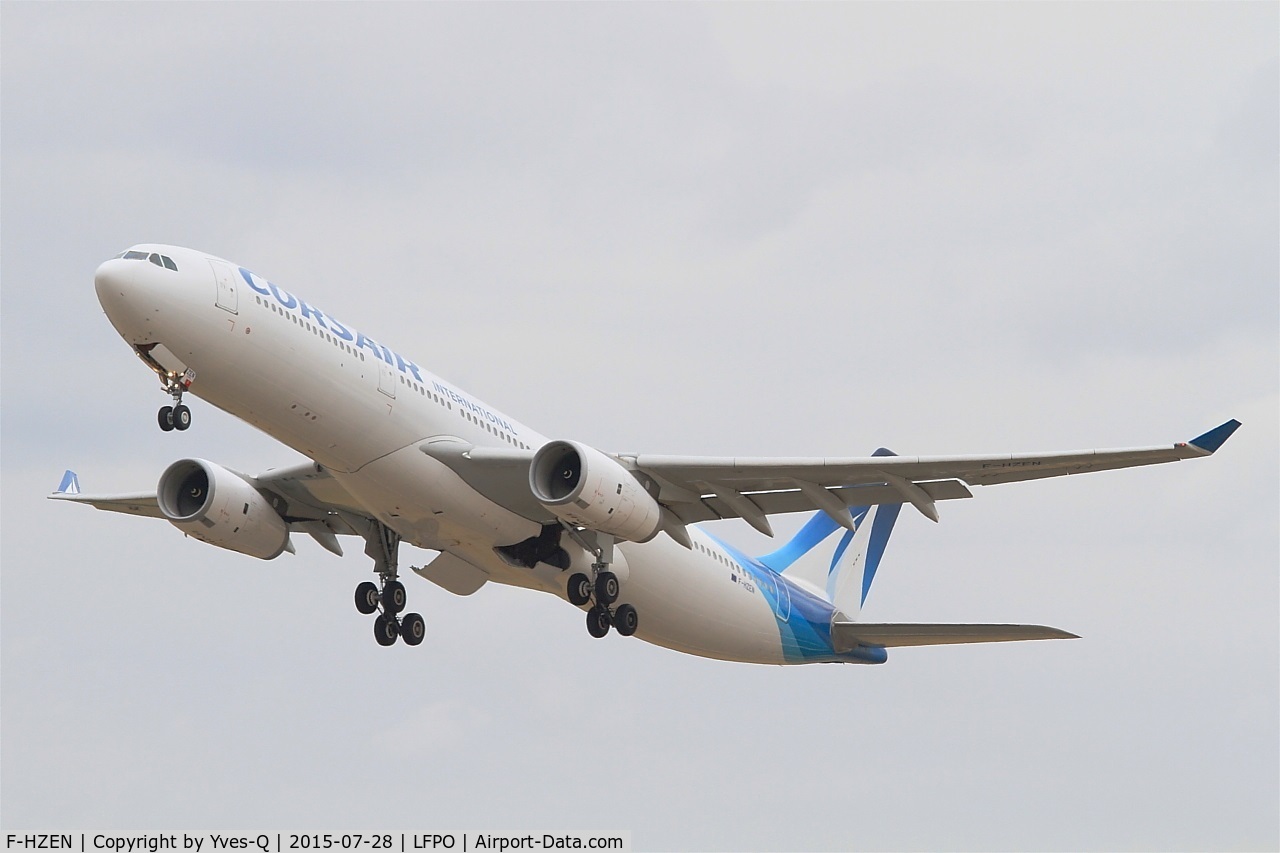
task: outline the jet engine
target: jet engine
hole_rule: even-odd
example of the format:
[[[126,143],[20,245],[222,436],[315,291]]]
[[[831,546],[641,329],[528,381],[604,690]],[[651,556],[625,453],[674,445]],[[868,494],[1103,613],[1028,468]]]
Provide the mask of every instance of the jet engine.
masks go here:
[[[186,534],[213,545],[263,559],[273,559],[286,549],[289,541],[288,525],[263,495],[241,476],[223,467],[202,459],[184,459],[171,464],[161,476],[157,490],[158,505],[165,518]]]
[[[551,441],[535,454],[530,469],[530,487],[534,496],[543,507],[565,521],[631,541],[644,542],[654,537],[660,528],[661,508],[654,498],[631,473],[617,461],[592,447],[573,441]]]

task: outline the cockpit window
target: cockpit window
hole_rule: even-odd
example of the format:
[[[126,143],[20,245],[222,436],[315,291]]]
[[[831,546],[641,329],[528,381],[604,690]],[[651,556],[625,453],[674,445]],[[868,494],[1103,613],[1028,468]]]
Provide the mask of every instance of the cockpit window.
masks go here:
[[[119,259],[142,260],[147,260],[154,265],[173,271],[179,270],[176,264],[170,257],[156,253],[148,253],[144,251],[136,250],[128,250],[115,257]]]

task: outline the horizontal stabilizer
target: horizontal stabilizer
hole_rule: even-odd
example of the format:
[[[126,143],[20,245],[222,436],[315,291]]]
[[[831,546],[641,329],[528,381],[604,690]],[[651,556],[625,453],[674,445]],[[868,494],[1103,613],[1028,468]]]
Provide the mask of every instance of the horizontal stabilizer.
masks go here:
[[[940,624],[866,623],[845,621],[832,623],[832,641],[837,652],[849,651],[861,645],[870,646],[892,647],[1056,639],[1073,639],[1079,636],[1051,627],[1031,625],[989,624]]]

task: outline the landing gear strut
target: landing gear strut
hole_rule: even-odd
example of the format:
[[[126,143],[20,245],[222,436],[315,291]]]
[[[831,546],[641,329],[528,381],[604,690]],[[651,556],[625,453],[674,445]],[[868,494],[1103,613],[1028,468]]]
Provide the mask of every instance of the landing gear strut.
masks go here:
[[[374,570],[380,579],[380,585],[367,581],[360,583],[355,590],[355,606],[360,613],[368,615],[381,611],[374,620],[374,636],[379,645],[391,646],[401,637],[407,645],[415,646],[421,643],[425,635],[425,621],[418,613],[410,613],[400,616],[407,603],[407,595],[404,585],[398,581],[398,547],[402,538],[397,533],[379,522],[373,521],[366,533],[366,554],[374,559]]]
[[[195,371],[189,368],[181,373],[167,369],[152,357],[151,352],[157,344],[148,344],[136,348],[137,354],[159,377],[163,390],[173,398],[173,406],[163,406],[157,413],[157,419],[160,429],[167,432],[174,430],[183,431],[189,428],[191,421],[191,410],[182,403],[183,394],[190,387],[196,376]]]
[[[576,606],[581,606],[594,600],[594,605],[588,610],[586,619],[588,632],[592,637],[599,638],[605,637],[613,625],[622,636],[633,636],[638,626],[638,615],[635,607],[629,604],[622,604],[614,610],[610,609],[620,596],[620,583],[618,577],[609,568],[613,561],[613,537],[606,534],[596,533],[596,560],[591,567],[594,579],[581,572],[575,573],[569,577],[567,584],[567,595],[570,602]]]

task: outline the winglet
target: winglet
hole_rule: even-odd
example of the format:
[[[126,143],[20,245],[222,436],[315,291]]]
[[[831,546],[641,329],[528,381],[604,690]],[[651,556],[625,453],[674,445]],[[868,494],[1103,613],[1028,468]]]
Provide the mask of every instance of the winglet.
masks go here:
[[[1237,420],[1233,419],[1193,439],[1188,443],[1209,453],[1215,452],[1242,424]]]
[[[64,474],[61,482],[54,494],[78,495],[80,492],[78,477],[74,471],[67,469]]]

